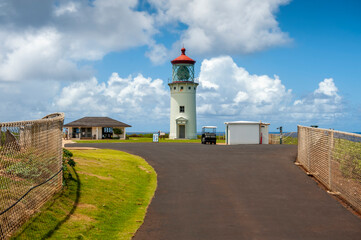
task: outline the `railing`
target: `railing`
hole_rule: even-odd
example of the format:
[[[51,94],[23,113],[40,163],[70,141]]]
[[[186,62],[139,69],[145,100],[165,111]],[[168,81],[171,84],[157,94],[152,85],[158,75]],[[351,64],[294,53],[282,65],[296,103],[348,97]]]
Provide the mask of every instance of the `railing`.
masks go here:
[[[342,132],[331,130],[308,127],[298,126],[298,155],[297,162],[303,166],[309,174],[313,176],[329,189],[329,193],[339,195],[353,206],[356,211],[361,212],[361,135],[357,134]]]
[[[186,82],[184,83],[189,82],[199,83],[199,78],[194,78],[193,80],[195,81],[182,81],[180,80],[175,82]],[[168,78],[168,84],[173,82],[172,78]]]
[[[62,130],[64,118],[64,113],[56,113],[47,116],[42,119],[31,121],[0,123],[0,228],[0,239],[7,239],[56,192],[62,188]]]

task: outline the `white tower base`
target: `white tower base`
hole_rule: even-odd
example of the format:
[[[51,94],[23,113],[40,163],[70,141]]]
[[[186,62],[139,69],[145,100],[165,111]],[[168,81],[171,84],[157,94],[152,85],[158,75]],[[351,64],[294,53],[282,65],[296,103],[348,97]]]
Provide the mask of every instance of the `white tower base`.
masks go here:
[[[170,130],[169,139],[197,139],[196,122],[196,90],[198,83],[187,81],[184,82],[174,82],[168,84],[170,88],[171,94],[171,103],[170,110],[171,108],[170,119]]]

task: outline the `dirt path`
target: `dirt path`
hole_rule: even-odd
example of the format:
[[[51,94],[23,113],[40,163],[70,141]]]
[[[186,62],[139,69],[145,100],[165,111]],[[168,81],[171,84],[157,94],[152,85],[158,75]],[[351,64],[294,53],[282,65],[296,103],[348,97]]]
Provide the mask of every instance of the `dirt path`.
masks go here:
[[[81,146],[116,149],[139,155],[146,159],[155,169],[158,175],[158,187],[154,198],[150,206],[144,223],[137,233],[134,239],[139,240],[145,239],[158,240],[180,240],[205,239],[209,240],[252,239],[360,239],[361,233],[361,220],[348,211],[322,189],[292,162],[296,159],[297,146],[283,145],[241,145],[235,146],[174,143],[139,143],[135,144],[119,143],[104,144],[81,144]],[[79,144],[72,144],[73,148]]]

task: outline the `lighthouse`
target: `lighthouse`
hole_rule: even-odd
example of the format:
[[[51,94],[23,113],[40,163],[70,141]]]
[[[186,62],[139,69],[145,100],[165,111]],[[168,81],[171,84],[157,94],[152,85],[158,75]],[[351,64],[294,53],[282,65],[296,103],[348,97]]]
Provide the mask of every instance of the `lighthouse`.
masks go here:
[[[173,139],[177,138],[182,139],[197,139],[196,116],[196,91],[198,84],[194,80],[194,65],[196,61],[188,57],[185,53],[186,49],[182,47],[180,56],[171,61],[172,65],[172,78],[169,84],[171,97],[170,112],[170,131],[169,138]]]

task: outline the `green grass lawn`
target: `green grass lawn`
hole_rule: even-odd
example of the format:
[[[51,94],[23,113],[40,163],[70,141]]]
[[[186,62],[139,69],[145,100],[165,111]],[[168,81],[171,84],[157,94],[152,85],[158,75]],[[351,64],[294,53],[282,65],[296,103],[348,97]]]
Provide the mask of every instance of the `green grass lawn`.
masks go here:
[[[288,137],[284,137],[283,140],[283,144],[298,145],[298,138],[296,137],[292,137],[286,136]]]
[[[283,136],[282,140],[282,144],[297,145],[298,145],[298,139],[297,137]],[[271,138],[271,135],[273,135],[273,139],[272,137],[273,143],[271,144],[279,144],[280,142],[280,138],[278,134],[271,134],[270,135]]]
[[[142,158],[123,152],[112,150],[73,150],[74,158],[77,163],[75,170],[71,169],[73,179],[69,180],[66,187],[43,206],[40,212],[22,227],[14,239],[126,239],[130,239],[143,222],[147,208],[154,194],[157,183],[156,174],[153,168]]]
[[[130,137],[129,139],[125,140],[115,139],[95,140],[76,140],[73,142],[80,143],[120,143],[127,142],[125,143],[134,142],[152,142],[153,140],[152,138],[140,137]],[[167,139],[159,139],[159,142],[173,142],[192,143],[201,143],[201,140],[199,139],[176,139],[174,140],[166,138]],[[223,143],[226,141],[224,140],[217,140],[217,143]]]
[[[344,139],[335,138],[334,141],[333,159],[340,163],[340,169],[342,173],[343,177],[356,180],[361,183],[361,142],[355,142]]]

